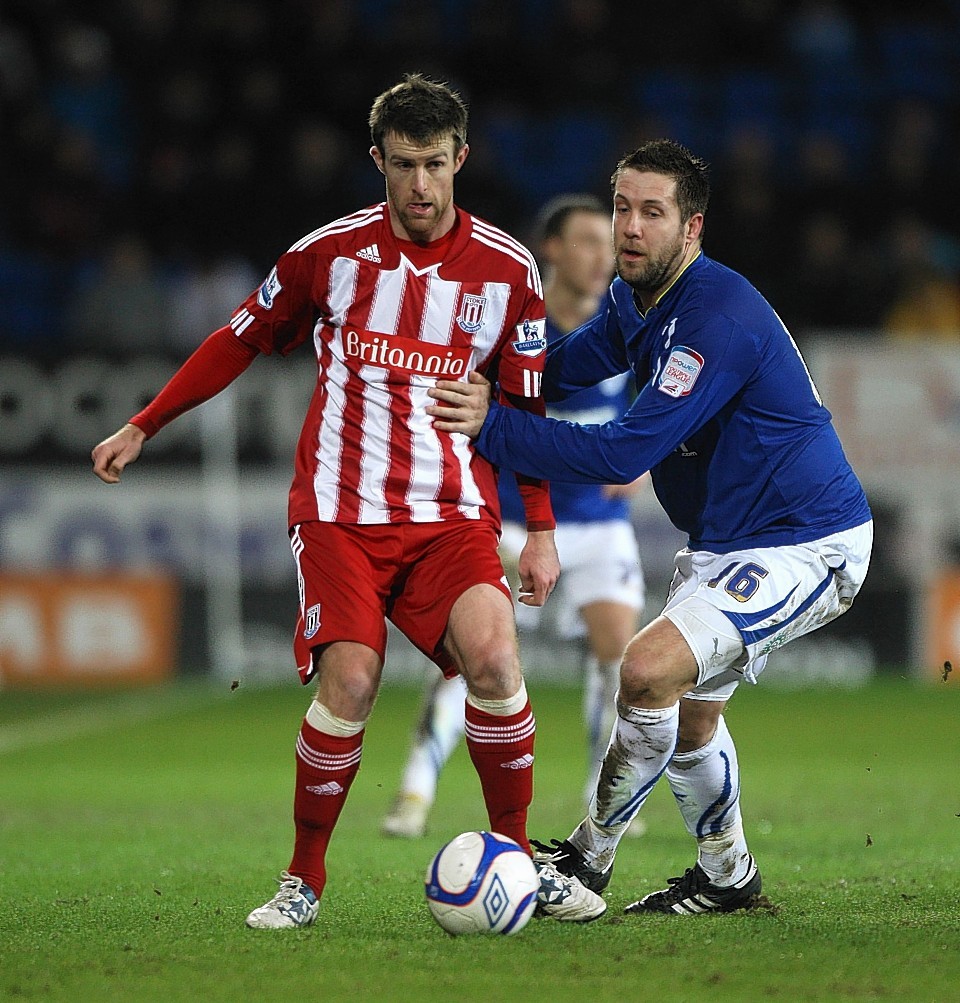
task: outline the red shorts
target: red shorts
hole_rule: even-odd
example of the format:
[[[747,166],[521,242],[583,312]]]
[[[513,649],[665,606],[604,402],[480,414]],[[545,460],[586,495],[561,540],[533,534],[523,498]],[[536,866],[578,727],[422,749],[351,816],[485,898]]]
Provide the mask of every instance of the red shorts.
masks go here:
[[[475,584],[492,584],[511,598],[510,588],[497,552],[498,536],[490,522],[472,521],[364,525],[313,521],[294,526],[289,537],[297,569],[300,608],[294,640],[294,655],[303,684],[314,676],[313,650],[336,641],[355,641],[371,647],[384,661],[387,637],[386,618],[393,622],[418,649],[434,661],[448,678],[458,672],[442,645],[451,609],[461,595]]]

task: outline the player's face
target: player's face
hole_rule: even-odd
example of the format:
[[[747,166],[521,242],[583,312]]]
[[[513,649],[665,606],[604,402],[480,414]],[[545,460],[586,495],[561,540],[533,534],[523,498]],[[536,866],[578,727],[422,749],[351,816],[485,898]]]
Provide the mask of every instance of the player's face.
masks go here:
[[[614,194],[613,231],[617,273],[621,278],[635,289],[648,306],[670,283],[684,264],[702,229],[703,215],[697,214],[685,222],[681,220],[676,197],[676,182],[671,178],[655,173],[628,169],[621,172],[616,182]]]
[[[452,136],[436,144],[421,146],[392,132],[384,137],[384,152],[373,147],[370,152],[386,180],[386,194],[394,233],[401,238],[423,243],[438,239],[449,231],[455,219],[453,200],[454,177],[466,158],[469,148],[465,145],[456,153]]]
[[[598,298],[603,294],[609,284],[613,273],[614,261],[609,218],[598,213],[576,210],[568,216],[561,234],[546,241],[544,247],[545,258],[554,270],[554,279],[568,287],[578,296]]]

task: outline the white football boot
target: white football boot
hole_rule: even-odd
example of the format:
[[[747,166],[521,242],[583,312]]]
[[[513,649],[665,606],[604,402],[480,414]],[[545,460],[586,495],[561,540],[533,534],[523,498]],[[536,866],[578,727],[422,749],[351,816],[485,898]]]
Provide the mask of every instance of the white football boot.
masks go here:
[[[280,874],[280,889],[268,902],[252,911],[246,918],[246,926],[256,929],[289,929],[310,926],[316,918],[319,907],[319,902],[314,892],[301,878],[290,875],[286,870]]]
[[[535,858],[534,863],[540,879],[540,887],[538,893],[538,911],[560,921],[577,922],[589,922],[598,918],[606,911],[607,904],[602,897],[589,889],[575,877],[566,875],[560,872],[552,860]]]

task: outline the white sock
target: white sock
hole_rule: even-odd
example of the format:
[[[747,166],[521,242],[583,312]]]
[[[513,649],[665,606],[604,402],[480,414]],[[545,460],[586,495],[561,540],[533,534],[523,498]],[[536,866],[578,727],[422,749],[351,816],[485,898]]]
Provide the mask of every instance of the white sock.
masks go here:
[[[667,767],[676,745],[680,703],[661,709],[646,709],[627,706],[617,699],[618,715],[612,738],[601,768],[596,790],[590,804],[588,816],[572,834],[569,840],[581,851],[588,866],[597,870],[604,870],[612,863],[620,838]]]
[[[617,716],[616,697],[619,684],[619,660],[600,663],[592,654],[585,661],[585,673],[583,697],[583,714],[587,739],[588,763],[585,799],[588,803],[594,791],[599,770],[610,741]]]
[[[698,841],[698,862],[714,883],[723,886],[733,885],[746,875],[750,864],[750,856],[744,836],[739,803],[740,779],[736,747],[721,715],[714,737],[707,744],[691,752],[675,754],[665,773],[688,831]]]
[[[698,840],[698,863],[714,884],[724,887],[736,884],[747,875],[751,866],[751,857],[745,839],[741,822],[739,818],[735,825],[715,834],[703,837]]]
[[[464,732],[464,705],[466,686],[462,677],[458,675],[450,679],[441,678],[431,684],[423,705],[417,729],[401,782],[401,793],[418,796],[431,805],[434,799],[439,775]]]

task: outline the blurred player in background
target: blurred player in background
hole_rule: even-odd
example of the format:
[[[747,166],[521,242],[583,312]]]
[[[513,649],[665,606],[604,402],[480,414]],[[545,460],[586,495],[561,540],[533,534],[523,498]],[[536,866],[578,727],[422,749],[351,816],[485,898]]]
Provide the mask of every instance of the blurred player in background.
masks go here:
[[[453,204],[454,178],[467,158],[467,107],[451,88],[414,73],[376,98],[370,114],[371,155],[386,181],[386,200],[314,230],[292,246],[224,327],[210,335],[147,408],[93,450],[94,470],[106,483],[116,482],[149,437],[178,415],[218,393],[263,353],[287,353],[309,341],[317,352],[318,378],[298,445],[289,508],[290,541],[297,569],[300,605],[294,648],[302,682],[317,681],[316,697],[306,713],[296,745],[295,846],[277,894],[247,916],[247,926],[264,929],[304,927],[314,922],[325,885],[327,845],[360,765],[364,730],[379,688],[389,619],[446,674],[462,673],[467,685],[468,748],[479,777],[491,829],[513,838],[530,852],[526,823],[532,788],[535,724],[520,667],[511,595],[496,549],[500,524],[495,471],[462,436],[439,435],[426,412],[427,391],[441,374],[456,377],[478,368],[498,383],[502,403],[543,413],[539,387],[546,344],[540,276],[532,255],[517,240]],[[529,536],[519,561],[527,602],[542,605],[559,576],[548,487],[537,479],[523,480]],[[605,901],[548,864],[540,865],[540,909],[560,920],[586,921],[603,914]]]
[[[747,908],[756,903],[762,879],[743,832],[737,752],[721,712],[741,680],[756,682],[770,652],[840,616],[853,603],[867,572],[874,535],[870,509],[798,349],[777,314],[745,278],[704,256],[701,243],[710,190],[707,165],[677,143],[656,139],[624,157],[614,171],[614,243],[618,276],[598,318],[550,350],[543,378],[548,403],[630,369],[641,390],[623,418],[601,424],[577,425],[511,411],[491,402],[485,380],[472,373],[467,384],[441,381],[429,393],[444,403],[428,408],[442,430],[467,433],[496,465],[559,481],[628,482],[647,469],[666,513],[690,538],[676,559],[676,570],[664,611],[628,643],[621,662],[617,720],[587,815],[568,838],[539,848],[561,869],[601,892],[609,881],[619,840],[665,772],[699,855],[694,867],[627,907],[627,912],[660,912],[685,915]]]
[[[586,637],[583,707],[588,749],[587,798],[592,791],[616,714],[615,702],[621,653],[637,629],[645,595],[638,547],[630,519],[630,499],[639,487],[639,481],[626,485],[551,483],[551,499],[557,523],[556,540],[563,575],[546,609],[557,635],[565,641]],[[540,260],[543,268],[548,342],[552,343],[596,315],[614,269],[609,208],[594,195],[560,195],[542,208],[536,229]],[[464,731],[463,680],[456,678],[430,680],[398,794],[381,828],[388,835],[412,839],[423,835],[441,771]],[[549,410],[556,417],[584,423],[599,423],[619,417],[632,403],[632,382],[625,372],[575,394]],[[514,475],[507,471],[500,479],[500,498],[504,524],[500,550],[506,565],[515,564],[525,535],[525,511]],[[520,605],[516,611],[520,630],[534,630],[541,620],[539,607]]]

